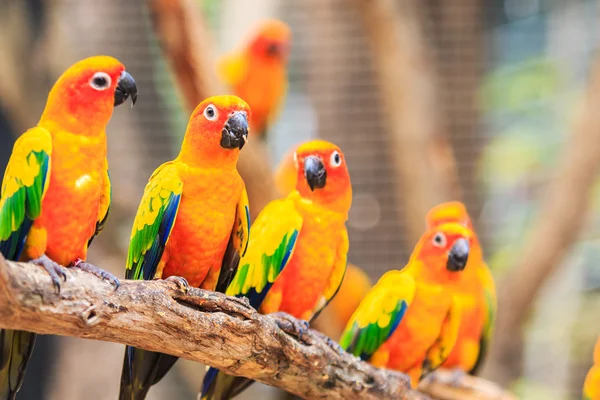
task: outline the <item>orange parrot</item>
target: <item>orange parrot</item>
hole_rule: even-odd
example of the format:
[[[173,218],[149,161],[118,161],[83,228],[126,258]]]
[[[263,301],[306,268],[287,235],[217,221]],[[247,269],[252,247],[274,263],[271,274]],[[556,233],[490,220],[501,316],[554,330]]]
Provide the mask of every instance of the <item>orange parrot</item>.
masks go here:
[[[384,274],[358,307],[348,323],[340,341],[342,348],[376,366],[400,371],[409,374],[412,386],[416,387],[420,379],[440,366],[454,346],[461,317],[453,289],[460,279],[468,260],[472,232],[461,224],[447,223],[426,231],[415,247],[407,265],[401,271],[393,270]]]
[[[349,243],[345,224],[347,220],[352,198],[352,188],[346,163],[342,152],[335,144],[316,139],[301,146],[296,150],[297,178],[296,190],[284,198],[270,202],[261,212],[252,226],[253,232],[246,255],[241,258],[237,272],[226,291],[228,295],[248,298],[251,305],[263,314],[283,312],[296,318],[309,321],[315,318],[337,292],[345,273]],[[214,368],[209,368],[202,386],[202,399],[227,399],[237,395],[253,382],[245,378],[229,376]],[[296,327],[299,332],[303,327]]]
[[[346,273],[338,292],[328,305],[334,319],[327,321],[327,323],[332,323],[337,332],[343,331],[349,319],[363,299],[372,287],[371,281],[367,274],[359,267],[349,262],[347,266]],[[297,172],[294,160],[294,155],[296,146],[283,157],[275,171],[275,182],[279,191],[283,196],[287,195],[295,189]]]
[[[0,251],[5,258],[11,260],[27,260],[46,269],[55,287],[60,291],[60,279],[66,279],[65,267],[76,267],[108,280],[117,287],[119,283],[116,277],[86,262],[88,246],[103,227],[110,209],[111,188],[106,157],[107,149],[106,127],[112,115],[114,107],[122,103],[130,96],[134,104],[137,97],[136,83],[118,60],[107,56],[95,56],[77,62],[61,75],[49,93],[46,105],[38,124],[24,133],[16,142],[3,178],[0,202]],[[35,341],[35,334],[23,331],[0,330],[0,399],[14,399],[22,384]]]
[[[192,286],[210,290],[224,291],[237,267],[238,257],[244,254],[247,247],[250,223],[248,200],[244,184],[236,168],[240,151],[247,141],[250,107],[238,96],[213,96],[198,105],[191,115],[180,153],[176,159],[163,164],[151,176],[145,190],[133,224],[126,266],[126,279],[151,279],[157,278],[182,277]],[[151,386],[159,382],[178,359],[174,356],[142,350],[127,346],[124,359],[119,399],[123,400],[144,399]]]
[[[222,57],[218,63],[217,70],[222,81],[231,88],[234,94],[246,100],[252,110],[253,116],[250,126],[253,134],[260,138],[265,136],[270,123],[276,118],[280,108],[284,101],[288,85],[287,66],[291,36],[290,28],[283,22],[278,20],[268,20],[263,22],[244,47]]]
[[[470,373],[475,373],[481,365],[492,335],[497,306],[496,291],[493,276],[483,258],[483,253],[480,242],[474,232],[468,265],[462,275],[462,279],[458,289],[458,295],[462,318],[456,345],[442,367]],[[453,201],[440,204],[430,210],[426,217],[428,227],[432,228],[447,222],[459,222],[474,231],[471,220],[464,205],[457,201]]]
[[[599,337],[595,345],[594,354],[594,364],[590,370],[587,375],[584,383],[582,400],[600,400],[600,339]]]

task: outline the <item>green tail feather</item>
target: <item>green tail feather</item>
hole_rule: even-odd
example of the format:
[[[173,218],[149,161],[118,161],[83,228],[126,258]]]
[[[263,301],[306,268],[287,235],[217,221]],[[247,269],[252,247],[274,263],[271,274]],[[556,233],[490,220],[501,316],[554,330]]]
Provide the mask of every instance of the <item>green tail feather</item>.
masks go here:
[[[36,334],[24,331],[0,330],[0,400],[14,400],[24,380],[27,364],[31,356],[35,342]]]
[[[127,346],[125,353],[121,378],[121,382],[119,400],[144,400],[151,387],[160,381],[172,367],[179,358],[161,353],[147,351]]]

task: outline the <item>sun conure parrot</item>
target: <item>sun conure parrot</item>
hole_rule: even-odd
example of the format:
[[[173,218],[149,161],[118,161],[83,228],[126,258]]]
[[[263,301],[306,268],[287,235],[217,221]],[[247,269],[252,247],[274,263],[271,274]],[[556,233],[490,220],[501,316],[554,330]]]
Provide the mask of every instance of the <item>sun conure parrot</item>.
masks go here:
[[[475,232],[470,218],[463,203],[455,201],[438,204],[428,212],[426,219],[428,227],[432,228],[444,223],[451,222],[461,223],[473,231],[473,236],[467,268],[462,274],[461,281],[457,286],[457,294],[462,316],[457,341],[447,360],[442,364],[442,368],[449,368],[470,373],[475,373],[482,363],[492,335],[497,307],[496,289],[493,277],[490,270],[484,260],[481,245]]]
[[[244,99],[251,107],[253,115],[250,125],[254,136],[261,138],[265,135],[270,123],[276,118],[280,108],[284,101],[288,85],[287,66],[291,36],[291,30],[284,22],[277,20],[265,20],[258,28],[243,47],[223,56],[218,62],[217,71],[222,81],[232,90],[234,94]]]
[[[582,400],[600,400],[600,339],[599,337],[595,345],[594,354],[594,364],[590,370],[587,375],[584,383]]]
[[[372,287],[371,281],[367,274],[359,267],[349,262],[348,261],[346,272],[339,290],[327,307],[332,312],[326,317],[334,317],[325,322],[328,326],[327,330],[332,332],[337,332],[337,335],[343,331],[349,319],[362,300]],[[285,196],[295,189],[297,172],[294,160],[295,147],[286,153],[275,170],[274,176],[277,187],[280,193]]]
[[[349,247],[347,231],[345,226],[352,199],[352,191],[350,179],[343,153],[336,145],[322,140],[307,142],[296,150],[297,178],[296,190],[284,198],[270,202],[261,212],[252,226],[253,232],[246,255],[241,258],[238,270],[226,291],[228,295],[248,298],[251,305],[263,314],[283,312],[299,319],[310,321],[323,309],[336,293],[345,274],[347,254]],[[209,367],[202,386],[202,399],[228,399],[244,390],[252,381],[242,377],[230,376]]]
[[[136,83],[117,59],[105,56],[95,56],[77,62],[61,75],[50,91],[45,108],[37,125],[24,133],[16,142],[3,178],[0,202],[0,251],[5,259],[28,261],[47,269],[55,287],[60,291],[60,279],[66,279],[65,267],[76,267],[108,280],[117,287],[119,282],[113,275],[85,262],[89,244],[103,227],[109,211],[111,196],[111,188],[106,157],[107,149],[106,127],[112,115],[114,106],[121,104],[129,97],[135,102],[137,95]],[[35,334],[22,331],[0,330],[0,399],[14,399],[22,384],[35,341]]]
[[[426,231],[417,243],[407,264],[403,269],[390,271],[383,275],[361,303],[349,321],[340,341],[342,348],[376,366],[400,371],[409,374],[412,384],[415,388],[421,378],[441,365],[454,345],[460,321],[460,311],[453,293],[455,283],[459,280],[468,260],[472,233],[468,228],[456,223],[447,223]]]
[[[156,278],[183,277],[191,286],[211,290],[224,291],[233,274],[240,256],[245,253],[248,242],[250,221],[248,200],[244,184],[236,168],[240,151],[247,140],[251,111],[246,102],[236,96],[213,96],[198,105],[191,115],[179,155],[175,160],[164,163],[151,176],[144,192],[132,229],[126,268],[126,278],[150,280]],[[124,359],[120,391],[120,400],[144,399],[150,387],[160,381],[178,359],[174,356],[142,350],[127,346]]]

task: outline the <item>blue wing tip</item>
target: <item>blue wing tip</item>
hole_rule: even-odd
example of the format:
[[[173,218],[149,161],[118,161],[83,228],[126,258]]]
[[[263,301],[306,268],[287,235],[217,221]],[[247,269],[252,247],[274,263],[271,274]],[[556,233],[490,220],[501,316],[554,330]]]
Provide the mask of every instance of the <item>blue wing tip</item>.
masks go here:
[[[203,380],[202,387],[201,398],[203,398],[207,395],[208,391],[214,382],[219,372],[219,370],[215,368],[211,367],[210,367],[206,373]]]

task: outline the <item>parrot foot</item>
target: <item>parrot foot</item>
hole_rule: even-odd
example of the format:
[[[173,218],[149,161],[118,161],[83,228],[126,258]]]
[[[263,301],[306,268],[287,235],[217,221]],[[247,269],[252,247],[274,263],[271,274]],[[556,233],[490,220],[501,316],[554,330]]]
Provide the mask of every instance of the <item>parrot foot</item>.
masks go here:
[[[335,352],[336,352],[341,355],[345,353],[345,351],[340,345],[340,344],[324,334],[318,331],[313,331],[313,334],[318,338],[324,342],[330,348]]]
[[[189,289],[189,285],[188,281],[184,278],[179,276],[170,276],[164,280],[167,280],[165,281],[174,282],[178,287],[178,289],[185,293]]]
[[[112,274],[97,267],[89,263],[85,262],[81,260],[78,260],[72,264],[72,268],[77,268],[81,270],[92,274],[103,280],[105,280],[115,287],[115,291],[120,287],[120,282],[118,278]]]
[[[341,346],[341,345],[332,339],[328,337],[326,337],[326,343],[331,349],[339,354],[343,354],[346,352],[345,351]]]
[[[294,336],[301,340],[303,335],[305,334],[309,327],[308,322],[303,320],[299,320],[284,312],[276,312],[268,315],[275,317],[275,321],[279,328],[289,335]]]
[[[67,275],[66,273],[67,269],[55,262],[45,255],[44,255],[31,261],[34,264],[43,267],[47,271],[51,278],[52,282],[58,293],[60,293],[60,278],[62,277],[63,281],[66,281]]]

